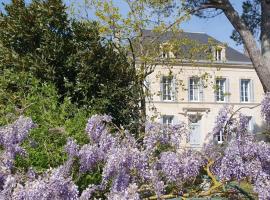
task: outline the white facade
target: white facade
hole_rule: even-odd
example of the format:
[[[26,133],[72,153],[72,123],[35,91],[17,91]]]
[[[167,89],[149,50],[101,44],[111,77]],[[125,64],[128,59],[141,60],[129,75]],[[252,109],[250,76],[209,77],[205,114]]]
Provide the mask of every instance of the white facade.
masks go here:
[[[147,81],[152,95],[151,100],[147,99],[147,115],[149,119],[162,123],[169,123],[176,124],[180,121],[183,121],[190,125],[191,128],[190,145],[194,147],[201,147],[205,141],[207,134],[212,130],[217,115],[219,111],[223,106],[228,104],[233,106],[235,111],[241,107],[240,111],[244,114],[250,117],[250,123],[249,128],[251,132],[255,133],[261,130],[263,123],[260,111],[260,106],[257,106],[262,100],[264,92],[258,77],[251,63],[237,62],[230,62],[216,61],[213,63],[208,63],[203,61],[194,63],[181,63],[179,60],[179,64],[167,65],[162,64],[158,65],[153,73],[148,77]],[[222,142],[222,135],[216,139]]]

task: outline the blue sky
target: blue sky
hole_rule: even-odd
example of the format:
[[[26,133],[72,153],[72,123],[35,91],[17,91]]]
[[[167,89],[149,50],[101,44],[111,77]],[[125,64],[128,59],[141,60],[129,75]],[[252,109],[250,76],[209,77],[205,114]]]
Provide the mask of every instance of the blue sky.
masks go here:
[[[220,41],[225,43],[241,52],[243,52],[243,47],[241,46],[237,46],[235,42],[231,39],[230,38],[233,28],[232,26],[225,16],[223,14],[214,18],[206,19],[201,19],[197,17],[192,17],[189,21],[182,24],[182,28],[184,31],[193,32],[202,32],[206,33]],[[232,1],[234,7],[239,11],[241,11],[241,5],[243,0],[231,0],[231,3]],[[126,10],[126,6],[120,3],[119,4],[120,0],[114,0],[116,4],[120,7],[121,10]],[[10,0],[0,0],[0,2],[10,2]],[[68,4],[68,0],[64,1]],[[3,6],[1,5],[0,5],[1,8]]]
[[[191,20],[183,24],[182,28],[186,31],[195,32],[203,32],[208,34],[222,42],[226,42],[230,46],[238,50],[239,51],[243,52],[243,47],[241,46],[236,46],[236,44],[230,37],[233,30],[234,29],[224,14],[223,14],[213,18],[207,19],[203,19],[196,17],[192,17]],[[242,2],[241,0],[232,0],[234,6],[237,10],[241,12],[241,8]]]

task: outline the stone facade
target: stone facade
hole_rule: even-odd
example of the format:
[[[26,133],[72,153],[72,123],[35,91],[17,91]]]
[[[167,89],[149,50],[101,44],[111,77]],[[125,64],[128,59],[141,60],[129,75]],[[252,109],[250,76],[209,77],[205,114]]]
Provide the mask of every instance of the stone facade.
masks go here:
[[[206,140],[206,136],[212,129],[214,125],[215,119],[220,109],[225,105],[232,105],[235,111],[239,109],[242,113],[250,117],[249,130],[255,134],[261,131],[263,124],[261,117],[259,104],[263,97],[263,89],[258,77],[250,62],[226,61],[216,61],[212,63],[204,61],[197,61],[196,63],[182,62],[179,61],[179,64],[168,65],[162,64],[158,65],[153,73],[147,78],[146,82],[153,97],[147,99],[147,117],[151,120],[163,123],[169,123],[176,124],[180,121],[184,121],[191,126],[191,133],[190,144],[191,146],[200,148]],[[217,140],[222,143],[222,135]],[[176,60],[174,63],[178,63]]]

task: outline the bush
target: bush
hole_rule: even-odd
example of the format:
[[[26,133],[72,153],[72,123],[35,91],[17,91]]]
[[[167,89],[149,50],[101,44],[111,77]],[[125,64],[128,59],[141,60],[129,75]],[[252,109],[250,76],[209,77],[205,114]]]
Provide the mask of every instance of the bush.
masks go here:
[[[257,194],[260,200],[269,199],[270,195],[269,168],[269,159],[270,145],[264,142],[257,142],[248,131],[248,117],[241,114],[231,118],[229,108],[225,108],[218,115],[215,128],[212,133],[213,137],[221,127],[228,126],[223,133],[229,135],[223,145],[217,145],[213,139],[200,151],[185,148],[181,146],[188,135],[188,130],[186,124],[182,123],[176,125],[146,124],[146,133],[141,143],[126,131],[120,129],[116,129],[111,117],[107,115],[94,115],[88,121],[86,127],[86,134],[89,140],[86,144],[80,145],[70,137],[64,149],[68,158],[62,165],[48,170],[44,173],[37,174],[31,169],[26,173],[20,173],[14,166],[14,156],[19,155],[24,155],[25,150],[20,146],[33,126],[32,119],[21,116],[6,128],[0,128],[1,139],[0,143],[3,148],[0,165],[0,189],[0,197],[4,199],[71,199],[82,200],[98,198],[114,200],[123,200],[130,199],[137,200],[146,198],[157,199],[179,197],[213,197],[239,199],[254,199]]]
[[[41,0],[43,1],[31,1],[28,5],[23,1],[13,1],[9,4],[3,6],[3,10],[0,14],[0,71],[4,69],[12,69],[14,73],[31,73],[33,77],[39,80],[39,85],[53,84],[55,93],[53,97],[58,98],[60,103],[67,99],[81,108],[88,109],[94,112],[110,114],[114,117],[114,122],[118,125],[128,126],[132,120],[134,126],[139,121],[138,98],[139,98],[137,86],[135,69],[128,62],[127,54],[123,48],[117,48],[113,42],[100,36],[98,24],[94,22],[83,23],[75,19],[69,19],[65,6],[61,0],[49,1]],[[139,130],[135,126],[134,131]],[[49,90],[51,86],[47,86]]]
[[[28,157],[24,158],[18,158],[16,165],[20,168],[27,169],[31,166],[35,168],[39,171],[43,171],[49,167],[55,167],[62,164],[66,158],[63,152],[63,147],[66,143],[67,138],[73,136],[79,143],[83,144],[88,141],[84,133],[84,126],[90,113],[83,109],[79,109],[66,98],[64,99],[63,103],[59,103],[59,97],[54,85],[47,83],[43,83],[34,77],[30,73],[24,72],[14,72],[11,70],[4,70],[0,76],[0,124],[3,125],[7,124],[15,120],[20,115],[30,116],[37,125],[37,126],[30,134],[30,139],[25,141],[23,144],[28,153]]]

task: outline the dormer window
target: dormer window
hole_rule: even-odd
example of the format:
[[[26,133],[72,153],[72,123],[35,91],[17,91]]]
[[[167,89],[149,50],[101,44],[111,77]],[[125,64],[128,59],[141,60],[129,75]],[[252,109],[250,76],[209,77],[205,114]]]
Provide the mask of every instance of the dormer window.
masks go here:
[[[161,56],[161,58],[175,58],[174,53],[172,51],[172,45],[168,44],[169,43],[165,43],[161,45],[161,53],[162,51]]]
[[[214,60],[217,61],[224,61],[225,59],[225,47],[221,46],[217,46],[216,48],[215,46],[214,56]]]
[[[216,49],[215,56],[216,61],[221,61],[222,59],[221,60],[221,55],[222,49]]]
[[[170,53],[169,52],[163,51],[162,54],[162,58],[170,58]]]

